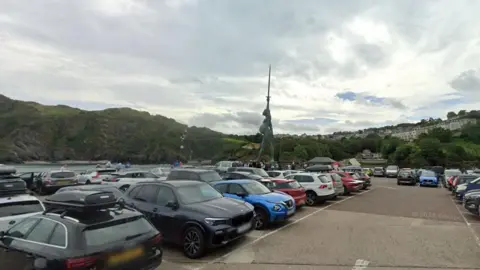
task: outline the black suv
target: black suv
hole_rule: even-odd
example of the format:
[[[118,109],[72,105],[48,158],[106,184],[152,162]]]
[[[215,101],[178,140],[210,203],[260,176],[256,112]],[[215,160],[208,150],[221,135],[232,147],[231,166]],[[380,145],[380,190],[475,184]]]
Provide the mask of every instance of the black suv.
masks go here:
[[[162,236],[142,214],[132,209],[125,208],[121,205],[117,206],[114,194],[110,192],[92,191],[67,191],[55,194],[45,200],[48,209],[42,213],[28,217],[17,223],[6,231],[0,232],[0,261],[10,269],[61,270],[77,270],[94,269],[151,270],[155,269],[161,264],[163,252],[161,248]]]
[[[411,169],[401,168],[397,176],[397,185],[400,185],[406,183],[412,185],[416,185],[416,183],[415,172]]]
[[[217,171],[213,170],[201,169],[179,168],[171,171],[168,176],[166,180],[193,180],[206,182],[208,183],[223,180],[221,176],[219,175]]]
[[[242,201],[223,197],[217,190],[207,183],[199,181],[184,180],[166,181],[147,182],[139,183],[129,188],[125,194],[125,204],[134,207],[148,217],[155,227],[161,231],[165,240],[183,247],[183,251],[186,256],[193,259],[202,257],[208,249],[224,245],[244,235],[254,228],[254,215],[253,206]]]

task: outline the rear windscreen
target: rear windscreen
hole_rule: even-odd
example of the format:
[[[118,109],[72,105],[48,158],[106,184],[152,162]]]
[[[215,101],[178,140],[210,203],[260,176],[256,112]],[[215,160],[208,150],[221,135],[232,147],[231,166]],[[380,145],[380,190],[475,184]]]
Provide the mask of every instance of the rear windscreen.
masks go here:
[[[270,171],[268,172],[267,172],[270,177],[276,177],[280,175],[281,173],[280,172]]]
[[[322,183],[329,183],[330,182],[328,178],[326,177],[328,176],[322,175],[318,177]]]
[[[117,220],[113,222],[91,226],[86,228],[84,232],[85,241],[87,247],[97,247],[116,242],[120,242],[127,241],[134,237],[151,233],[156,232],[156,229],[144,218],[140,216],[135,217],[127,219]]]
[[[22,202],[15,202],[5,203],[0,205],[0,218],[3,217],[20,215],[25,214],[38,212],[42,212],[44,210],[42,206],[39,201],[24,201]]]
[[[108,175],[113,173],[117,171],[115,170],[100,170],[102,171],[97,171],[99,175]]]
[[[53,172],[50,174],[51,178],[70,178],[75,177],[75,173],[70,171],[66,171],[62,172]]]
[[[201,180],[206,182],[219,181],[223,180],[220,175],[216,172],[214,171],[212,171],[210,172],[201,173],[200,175],[200,178]]]

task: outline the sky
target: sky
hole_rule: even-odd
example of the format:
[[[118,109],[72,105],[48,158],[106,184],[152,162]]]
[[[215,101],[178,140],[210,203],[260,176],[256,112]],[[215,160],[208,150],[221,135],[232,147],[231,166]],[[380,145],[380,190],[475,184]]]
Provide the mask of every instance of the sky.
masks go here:
[[[355,0],[304,0],[300,1],[280,0],[86,0],[79,1],[51,0],[36,1],[17,0],[0,0],[0,93],[15,99],[34,101],[49,105],[62,104],[89,110],[117,107],[128,107],[170,117],[189,125],[202,126],[226,133],[247,134],[256,133],[263,119],[262,112],[266,105],[268,66],[272,66],[271,89],[271,111],[275,133],[306,134],[327,134],[337,131],[348,131],[415,121],[428,117],[445,118],[447,111],[471,110],[480,108],[480,1],[385,0],[381,1]]]

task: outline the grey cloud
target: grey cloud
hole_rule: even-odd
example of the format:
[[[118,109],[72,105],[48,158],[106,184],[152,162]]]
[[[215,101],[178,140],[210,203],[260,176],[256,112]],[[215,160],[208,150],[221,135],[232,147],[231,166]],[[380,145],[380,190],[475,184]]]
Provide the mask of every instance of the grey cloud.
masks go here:
[[[465,71],[458,75],[452,80],[448,83],[452,88],[461,92],[476,92],[480,91],[480,74],[478,71],[470,69],[470,70]]]
[[[354,45],[354,49],[355,53],[362,61],[363,62],[369,65],[374,66],[376,67],[385,63],[387,56],[381,47],[377,45],[373,44],[359,44],[355,46]]]

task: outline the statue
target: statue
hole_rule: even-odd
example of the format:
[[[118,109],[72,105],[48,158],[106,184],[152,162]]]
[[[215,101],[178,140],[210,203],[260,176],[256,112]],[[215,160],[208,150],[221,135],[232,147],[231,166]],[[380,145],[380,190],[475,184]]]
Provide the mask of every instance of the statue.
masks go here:
[[[267,99],[267,105],[265,109],[262,114],[265,117],[259,129],[259,133],[263,134],[261,145],[257,159],[258,163],[264,150],[267,145],[270,151],[270,157],[271,155],[270,162],[273,163],[274,161],[274,139],[272,123],[271,115],[269,106],[270,98],[270,83],[271,69],[271,65],[269,68],[268,86]]]

